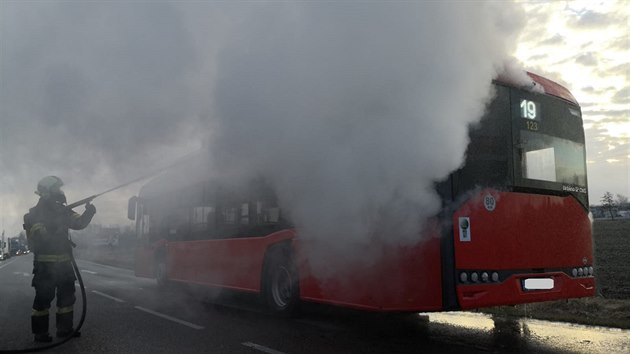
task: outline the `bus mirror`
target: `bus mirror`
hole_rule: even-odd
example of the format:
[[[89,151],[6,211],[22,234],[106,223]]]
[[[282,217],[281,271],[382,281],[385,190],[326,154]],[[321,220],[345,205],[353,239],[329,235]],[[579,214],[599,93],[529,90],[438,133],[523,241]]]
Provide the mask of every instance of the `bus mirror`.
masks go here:
[[[134,196],[130,198],[128,202],[128,215],[127,215],[129,220],[135,220],[136,216],[137,201],[138,197]]]

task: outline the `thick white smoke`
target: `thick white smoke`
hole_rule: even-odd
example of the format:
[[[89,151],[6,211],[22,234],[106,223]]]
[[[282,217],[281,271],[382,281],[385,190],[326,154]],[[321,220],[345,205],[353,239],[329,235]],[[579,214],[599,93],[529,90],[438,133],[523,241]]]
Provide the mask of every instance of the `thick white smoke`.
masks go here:
[[[310,259],[322,261],[314,267],[330,264],[331,259],[349,257],[376,240],[397,244],[413,244],[421,240],[420,230],[427,218],[435,214],[441,205],[432,185],[461,165],[467,144],[468,125],[478,120],[492,94],[491,82],[513,50],[518,33],[523,23],[521,10],[511,3],[477,2],[469,3],[408,2],[382,3],[285,3],[239,9],[226,45],[219,53],[211,150],[218,168],[248,175],[262,175],[271,181],[279,196],[281,206],[289,212],[301,238],[324,240],[322,253]]]

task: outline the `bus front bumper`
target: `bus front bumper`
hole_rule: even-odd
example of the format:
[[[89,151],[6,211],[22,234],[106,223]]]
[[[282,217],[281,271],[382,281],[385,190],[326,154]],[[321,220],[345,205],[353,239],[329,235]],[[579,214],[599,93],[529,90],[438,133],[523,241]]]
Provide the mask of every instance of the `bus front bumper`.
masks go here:
[[[471,309],[485,307],[528,303],[594,296],[596,291],[595,286],[595,280],[593,276],[573,278],[562,272],[556,273],[538,273],[514,275],[499,283],[488,283],[458,284],[457,289],[458,299],[461,309]],[[530,284],[543,284],[540,289]]]

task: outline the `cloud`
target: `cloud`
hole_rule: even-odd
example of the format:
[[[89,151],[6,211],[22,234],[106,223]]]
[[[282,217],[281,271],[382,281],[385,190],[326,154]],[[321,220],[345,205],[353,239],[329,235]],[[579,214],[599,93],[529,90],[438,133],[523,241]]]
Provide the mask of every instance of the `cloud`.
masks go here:
[[[630,49],[630,40],[629,36],[626,34],[621,36],[620,36],[615,39],[610,41],[607,47],[607,49],[609,49],[627,51]]]
[[[527,58],[527,62],[529,63],[530,62],[541,61],[546,59],[550,56],[547,54],[537,54]]]
[[[600,76],[604,76],[608,77],[613,76],[620,76],[624,77],[626,81],[630,81],[630,62],[626,62],[615,66],[606,68],[602,68],[597,71]]]
[[[547,35],[546,27],[540,25],[540,23],[544,23],[544,19],[537,19],[535,28],[528,29],[528,31],[524,31],[519,38],[519,42],[534,42],[539,40]],[[532,21],[534,20],[530,20],[530,22]]]
[[[589,158],[602,161],[608,158],[621,158],[630,154],[630,143],[627,136],[611,136],[604,124],[595,123],[592,127],[585,129],[585,134],[588,138],[587,151]]]
[[[583,111],[584,114],[590,116],[603,116],[606,118],[597,118],[596,123],[604,125],[610,123],[627,123],[629,120],[626,118],[630,116],[630,109],[610,109],[606,110],[598,109],[588,109]]]
[[[630,86],[626,86],[620,90],[612,97],[612,101],[613,103],[626,104],[630,103]]]
[[[618,21],[618,18],[612,14],[606,13],[601,13],[589,10],[582,13],[572,18],[568,22],[568,26],[577,29],[591,29],[606,28],[610,26],[615,22]]]
[[[581,88],[581,91],[591,94],[594,94],[599,96],[604,95],[611,92],[617,92],[617,90],[614,86],[600,87],[595,87],[591,85]],[[597,104],[597,102],[593,102],[590,104]],[[584,107],[584,103],[580,105]]]
[[[539,46],[551,46],[563,44],[565,43],[565,37],[560,34],[554,34],[556,35],[547,38],[543,40],[538,43]]]
[[[575,58],[575,62],[582,65],[587,66],[597,66],[598,64],[598,59],[597,54],[596,54],[592,52],[588,52],[588,53],[581,54]]]

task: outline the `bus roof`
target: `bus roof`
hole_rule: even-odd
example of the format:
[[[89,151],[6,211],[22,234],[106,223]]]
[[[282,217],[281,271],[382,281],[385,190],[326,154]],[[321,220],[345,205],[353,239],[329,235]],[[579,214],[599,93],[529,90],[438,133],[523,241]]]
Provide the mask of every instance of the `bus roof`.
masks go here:
[[[575,98],[568,89],[561,85],[551,80],[536,74],[530,72],[526,72],[529,77],[537,84],[541,86],[544,90],[545,94],[551,95],[565,100],[579,106],[579,104]],[[499,76],[496,81],[503,84],[515,87],[516,86],[513,81],[508,78]]]

